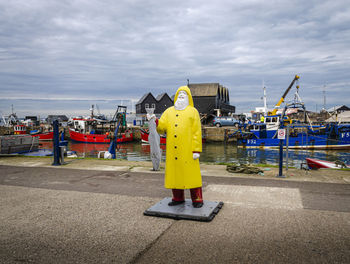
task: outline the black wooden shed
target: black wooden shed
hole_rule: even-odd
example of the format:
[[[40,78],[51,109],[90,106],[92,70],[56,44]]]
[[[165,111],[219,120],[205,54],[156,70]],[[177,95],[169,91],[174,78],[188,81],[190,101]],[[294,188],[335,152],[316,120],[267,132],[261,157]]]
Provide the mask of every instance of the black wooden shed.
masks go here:
[[[159,114],[164,112],[165,110],[171,106],[173,106],[173,101],[169,96],[167,93],[162,93],[156,97],[157,102],[156,106],[155,113],[159,113]]]
[[[227,88],[223,86],[218,83],[199,83],[197,84],[189,84],[188,87],[190,88],[194,103],[194,105],[200,114],[207,115],[215,114],[219,111],[222,115],[226,115],[230,113],[235,113],[235,106],[230,105],[229,100],[229,92]]]
[[[164,112],[167,108],[173,105],[173,101],[169,96],[167,93],[163,93],[157,96],[156,98],[149,92],[142,96],[140,100],[136,103],[136,114],[146,114],[146,108],[155,108],[154,114],[160,114]]]

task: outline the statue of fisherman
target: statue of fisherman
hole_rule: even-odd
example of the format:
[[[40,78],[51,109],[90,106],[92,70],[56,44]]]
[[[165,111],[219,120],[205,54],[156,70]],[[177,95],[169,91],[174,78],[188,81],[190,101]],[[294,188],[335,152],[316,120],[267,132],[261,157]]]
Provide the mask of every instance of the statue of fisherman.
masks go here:
[[[200,153],[202,149],[201,123],[198,111],[194,106],[192,96],[190,90],[187,86],[182,86],[176,92],[174,100],[174,105],[165,110],[160,119],[156,120],[157,130],[160,134],[166,133],[166,155],[165,178],[165,188],[172,189],[172,201],[167,205],[172,206],[181,204],[185,202],[185,198],[184,189],[190,190],[193,207],[198,208],[203,207],[202,188],[202,180],[200,170],[199,161]],[[147,115],[148,121],[156,115]]]

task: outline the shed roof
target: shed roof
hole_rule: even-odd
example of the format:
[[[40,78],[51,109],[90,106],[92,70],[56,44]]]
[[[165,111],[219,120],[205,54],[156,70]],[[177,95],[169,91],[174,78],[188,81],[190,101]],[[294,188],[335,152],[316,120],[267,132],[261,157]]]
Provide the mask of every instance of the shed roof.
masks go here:
[[[159,94],[156,98],[157,101],[160,101],[164,96],[168,96],[170,98],[168,94],[166,93],[161,93],[163,94]]]
[[[153,97],[152,93],[151,92],[147,92],[149,93],[144,94],[136,104],[137,106],[137,104],[141,104],[146,98],[149,94],[150,95]]]
[[[349,111],[350,109],[350,108],[345,105],[337,105],[339,106],[335,106],[327,110],[329,112],[340,111],[338,110]]]
[[[57,119],[65,122],[68,121],[68,117],[65,115],[49,115],[48,114],[47,119]]]
[[[220,87],[219,83],[202,83],[198,84],[189,84],[188,87],[190,88],[192,96],[216,96],[218,92],[218,88]]]

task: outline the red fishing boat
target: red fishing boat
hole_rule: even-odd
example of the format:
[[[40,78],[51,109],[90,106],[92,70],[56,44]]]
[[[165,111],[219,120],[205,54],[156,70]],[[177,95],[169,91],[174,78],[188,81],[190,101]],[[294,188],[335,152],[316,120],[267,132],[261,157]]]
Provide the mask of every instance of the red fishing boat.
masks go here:
[[[306,158],[306,161],[310,169],[314,169],[327,168],[335,169],[350,168],[349,166],[348,166],[343,162],[333,162],[322,160],[316,159]]]
[[[111,142],[111,136],[114,136],[116,126],[118,129],[117,143],[122,143],[129,142],[133,140],[133,135],[131,131],[127,129],[126,122],[126,106],[118,106],[118,108],[111,122],[104,119],[99,119],[94,116],[92,107],[91,117],[85,118],[73,118],[72,123],[72,127],[69,129],[70,139],[77,142],[92,143],[103,143],[107,144]]]
[[[77,142],[92,143],[104,143],[106,144],[110,143],[111,139],[109,137],[109,133],[107,132],[104,134],[99,134],[91,133],[93,134],[76,132],[72,127],[69,131],[70,137],[70,139]],[[122,134],[122,137],[117,139],[117,143],[122,143],[129,142],[133,140],[133,135],[130,131],[126,131],[126,132]]]
[[[52,140],[53,138],[53,132],[41,132],[35,131],[37,132],[33,133],[31,131],[30,135],[33,137],[38,137],[39,140]],[[22,134],[27,134],[27,126],[22,124],[19,124],[14,126],[14,134],[17,135]]]
[[[40,141],[41,140],[52,140],[53,138],[53,132],[42,132],[44,133],[31,134],[33,138],[34,137],[38,137]]]

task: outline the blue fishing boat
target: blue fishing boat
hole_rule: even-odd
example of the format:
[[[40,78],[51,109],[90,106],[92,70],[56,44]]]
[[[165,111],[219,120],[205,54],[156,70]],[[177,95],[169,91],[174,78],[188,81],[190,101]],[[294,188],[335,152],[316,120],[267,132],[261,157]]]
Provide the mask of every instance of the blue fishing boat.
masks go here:
[[[285,114],[287,108],[292,107],[288,104],[281,115],[265,116],[265,121],[260,123],[256,123],[252,125],[250,130],[245,132],[241,131],[237,141],[238,147],[257,148],[278,148],[280,140],[278,134],[279,129],[285,129],[286,134],[283,140],[283,146],[293,149],[343,149],[350,148],[350,124],[327,123],[327,124],[312,125],[310,122],[306,122],[307,118],[305,116],[305,120],[303,123],[297,122],[291,122]],[[298,105],[293,104],[293,107],[300,107],[300,104]],[[304,106],[301,105],[305,109]]]
[[[345,125],[329,124],[322,126],[311,126],[295,125],[291,124],[289,128],[289,133],[283,141],[283,145],[293,149],[302,149],[306,148],[311,149],[341,149],[350,148],[350,124]],[[262,124],[257,126],[258,130],[251,130],[250,133],[245,133],[243,137],[237,140],[238,146],[250,148],[277,148],[280,141],[277,136],[277,130],[266,131],[266,125]]]

